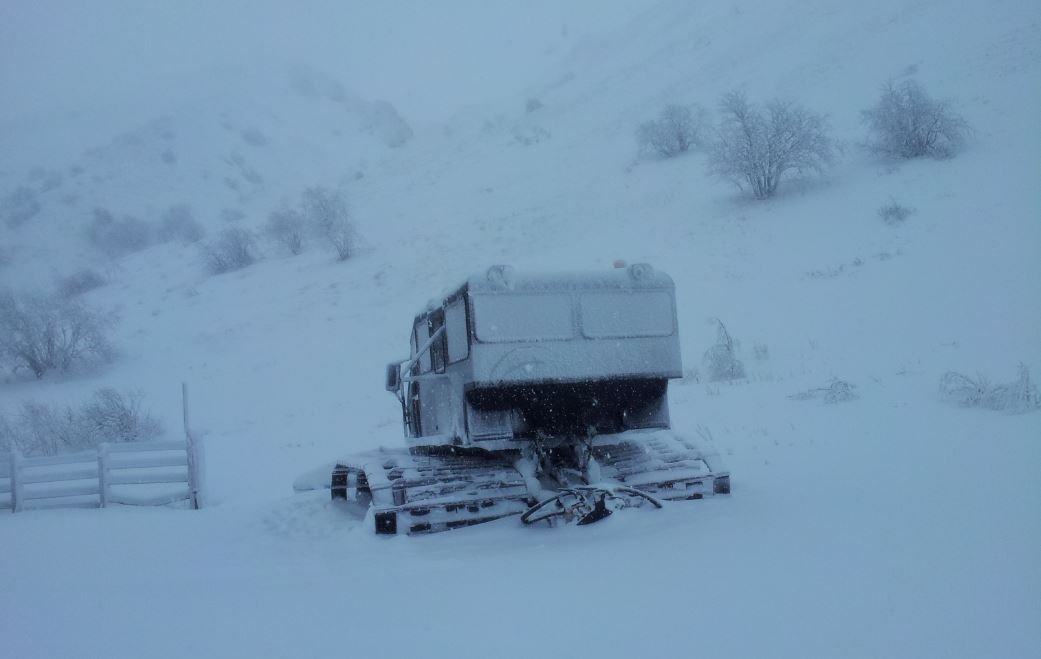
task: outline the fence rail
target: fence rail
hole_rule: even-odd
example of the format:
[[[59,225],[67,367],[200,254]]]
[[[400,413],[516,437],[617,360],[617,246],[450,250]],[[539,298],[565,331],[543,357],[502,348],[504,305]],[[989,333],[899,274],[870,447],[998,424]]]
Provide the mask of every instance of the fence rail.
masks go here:
[[[72,506],[79,507],[105,507],[114,503],[128,505],[163,505],[187,500],[194,508],[198,508],[198,481],[196,448],[189,434],[188,441],[172,441],[110,444],[100,444],[97,449],[64,455],[25,458],[17,453],[0,453],[0,509],[9,509],[15,512],[32,509]]]

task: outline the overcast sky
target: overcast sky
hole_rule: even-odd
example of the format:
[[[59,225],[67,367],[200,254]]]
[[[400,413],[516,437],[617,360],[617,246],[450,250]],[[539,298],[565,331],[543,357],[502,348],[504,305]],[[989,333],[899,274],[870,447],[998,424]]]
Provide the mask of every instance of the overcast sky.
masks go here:
[[[461,106],[516,94],[585,37],[612,29],[650,4],[650,0],[461,0],[430,2],[423,0],[373,0],[288,2],[264,0],[178,1],[114,0],[7,0],[0,4],[0,76],[5,94],[0,119],[8,121],[78,113],[135,109],[159,113],[165,105],[227,87],[244,76],[283,75],[288,65],[305,64],[335,78],[363,97],[389,99],[411,120],[441,120]]]

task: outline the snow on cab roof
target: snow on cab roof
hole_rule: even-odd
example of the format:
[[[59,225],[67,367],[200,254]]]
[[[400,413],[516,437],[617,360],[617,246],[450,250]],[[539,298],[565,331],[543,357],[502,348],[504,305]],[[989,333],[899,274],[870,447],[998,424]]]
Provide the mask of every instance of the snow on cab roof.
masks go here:
[[[455,297],[465,288],[472,294],[506,294],[520,292],[540,292],[586,290],[615,290],[670,289],[675,288],[672,279],[665,273],[654,269],[650,264],[640,263],[623,267],[594,271],[526,272],[518,273],[510,265],[492,265],[484,273],[471,275],[463,283],[443,292],[439,297],[430,299],[421,314],[428,313],[440,307],[444,301]]]
[[[465,283],[471,293],[488,293],[587,290],[650,289],[673,288],[673,281],[666,273],[655,270],[650,264],[640,263],[621,268],[599,271],[567,272],[518,273],[510,266],[500,265],[492,266],[484,273],[469,277]]]

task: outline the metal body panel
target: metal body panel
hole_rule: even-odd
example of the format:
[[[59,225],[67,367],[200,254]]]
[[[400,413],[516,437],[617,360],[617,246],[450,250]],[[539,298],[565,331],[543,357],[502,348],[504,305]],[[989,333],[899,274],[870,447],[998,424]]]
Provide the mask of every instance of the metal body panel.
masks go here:
[[[550,342],[477,344],[473,352],[472,365],[464,381],[476,387],[492,387],[513,384],[536,384],[566,382],[582,382],[626,378],[682,378],[682,369],[678,339],[674,336],[661,338],[598,339],[584,339]]]

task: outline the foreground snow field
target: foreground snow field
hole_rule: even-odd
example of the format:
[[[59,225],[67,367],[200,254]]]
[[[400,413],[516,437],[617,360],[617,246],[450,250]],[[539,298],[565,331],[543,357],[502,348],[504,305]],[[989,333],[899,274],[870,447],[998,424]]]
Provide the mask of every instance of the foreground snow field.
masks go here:
[[[39,221],[0,234],[14,256],[0,283],[26,289],[77,262],[104,270],[111,283],[86,295],[89,304],[118,311],[119,361],[102,372],[34,381],[12,376],[0,382],[0,413],[11,413],[23,399],[75,404],[99,386],[139,389],[172,438],[179,431],[180,381],[189,382],[194,424],[205,440],[208,506],[204,509],[51,510],[0,516],[0,655],[12,657],[299,657],[314,656],[527,657],[1038,657],[1041,649],[1041,413],[1011,414],[949,405],[937,391],[947,370],[1012,382],[1020,362],[1041,380],[1041,9],[1033,2],[788,2],[650,3],[595,39],[560,46],[540,84],[519,79],[515,98],[464,111],[446,124],[418,125],[412,141],[391,151],[333,111],[264,87],[191,100],[166,113],[181,167],[171,179],[140,142],[109,143],[98,180],[80,184],[79,222],[95,203],[146,214],[186,200],[215,233],[222,227],[221,159],[242,147],[219,123],[259,124],[272,140],[268,151],[245,151],[266,185],[238,198],[252,227],[302,186],[346,182],[363,252],[342,265],[317,248],[292,258],[275,254],[246,270],[208,277],[194,248],[166,244],[109,263],[87,254],[62,205],[48,200]],[[652,263],[675,279],[686,377],[669,386],[673,426],[721,454],[732,474],[732,496],[617,514],[589,528],[522,528],[516,518],[428,537],[374,537],[368,524],[320,492],[292,493],[296,476],[354,450],[401,445],[400,409],[382,387],[383,365],[407,352],[411,315],[431,297],[495,262],[523,269],[604,269],[617,259]],[[668,101],[711,105],[733,87],[759,100],[782,94],[828,114],[843,151],[827,180],[791,183],[774,200],[753,204],[706,175],[703,153],[664,161],[636,160],[632,130]],[[952,160],[883,164],[855,146],[864,137],[859,112],[876,101],[879,84],[911,73],[937,97],[952,97],[975,131],[967,151]],[[706,383],[700,357],[715,339],[717,317],[738,341],[748,378],[732,383]],[[0,161],[0,194],[40,162],[9,148]],[[854,399],[833,403],[803,395],[839,380],[852,384]],[[891,199],[916,210],[905,222],[889,227],[875,212]],[[524,100],[536,97],[543,107],[524,113]]]
[[[1038,646],[1038,501],[1036,422],[1020,417],[985,418],[971,412],[905,406],[901,401],[910,384],[843,408],[796,409],[763,403],[763,390],[733,397],[709,418],[739,480],[731,497],[668,506],[661,511],[620,513],[592,527],[524,530],[515,519],[430,537],[379,539],[318,492],[265,503],[229,502],[195,514],[171,510],[49,511],[15,516],[4,524],[7,587],[18,599],[4,614],[11,656],[238,656],[314,656],[347,651],[367,657],[409,651],[424,656],[618,656],[701,653],[737,656],[902,656],[1029,657]]]

